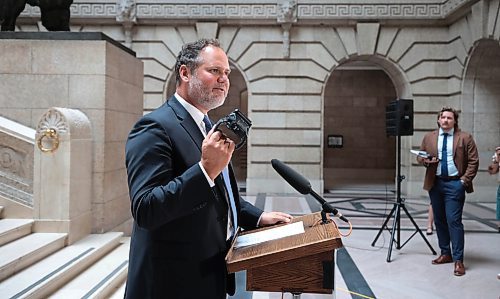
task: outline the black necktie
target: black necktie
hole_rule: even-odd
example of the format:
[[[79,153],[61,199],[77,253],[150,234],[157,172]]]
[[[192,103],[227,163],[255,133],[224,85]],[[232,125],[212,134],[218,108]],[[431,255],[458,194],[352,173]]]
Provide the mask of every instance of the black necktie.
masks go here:
[[[208,133],[212,128],[212,124],[209,118],[208,119],[208,115],[205,115],[203,119],[203,121],[205,125],[206,132],[208,135]]]
[[[442,153],[441,166],[441,176],[448,176],[447,157],[447,139],[448,133],[443,133]]]

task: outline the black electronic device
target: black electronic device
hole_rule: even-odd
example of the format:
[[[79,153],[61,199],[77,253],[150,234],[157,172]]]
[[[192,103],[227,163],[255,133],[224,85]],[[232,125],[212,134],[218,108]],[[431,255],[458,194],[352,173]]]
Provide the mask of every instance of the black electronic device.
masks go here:
[[[242,147],[245,143],[248,137],[249,131],[252,125],[251,120],[246,117],[240,110],[236,109],[226,116],[220,119],[214,126],[214,131],[217,130],[221,132],[225,137],[230,139],[236,144],[235,148],[236,150]]]
[[[390,102],[386,107],[386,136],[409,136],[413,135],[414,131],[413,110],[413,100],[404,99],[401,99]]]

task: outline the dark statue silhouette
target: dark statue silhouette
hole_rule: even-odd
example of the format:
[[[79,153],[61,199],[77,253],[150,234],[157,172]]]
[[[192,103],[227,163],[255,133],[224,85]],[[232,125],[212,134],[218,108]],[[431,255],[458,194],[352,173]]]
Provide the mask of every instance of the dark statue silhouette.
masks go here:
[[[17,18],[25,8],[26,3],[32,6],[40,6],[42,24],[48,31],[70,31],[69,27],[70,13],[70,7],[74,0],[0,0],[0,17],[1,31],[15,31],[15,24]]]

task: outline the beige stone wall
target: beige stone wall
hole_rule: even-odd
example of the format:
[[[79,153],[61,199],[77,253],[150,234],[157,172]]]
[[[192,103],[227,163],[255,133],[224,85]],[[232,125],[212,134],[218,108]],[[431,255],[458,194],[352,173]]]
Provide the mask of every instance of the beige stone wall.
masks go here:
[[[93,232],[108,231],[130,219],[128,192],[124,162],[124,147],[129,130],[142,113],[143,75],[143,63],[130,54],[103,40],[90,41],[72,40],[0,40],[0,110],[1,115],[31,127],[36,126],[41,115],[50,107],[67,107],[80,110],[90,119],[93,139],[92,153],[92,202]]]
[[[480,172],[476,180],[478,187],[470,200],[492,200],[491,191],[497,184],[485,172],[485,155],[492,150],[490,140],[500,141],[499,132],[492,129],[485,138],[481,136],[487,127],[498,127],[498,117],[500,113],[496,91],[488,91],[488,99],[481,97],[484,84],[469,84],[479,77],[490,76],[487,91],[499,85],[497,70],[476,73],[476,67],[491,66],[490,59],[471,64],[476,56],[486,52],[474,50],[481,41],[488,40],[498,44],[500,37],[499,0],[483,1],[456,0],[446,1],[390,1],[379,3],[359,0],[346,3],[326,3],[311,0],[298,3],[295,19],[290,18],[289,45],[286,41],[276,2],[235,1],[208,6],[202,9],[198,2],[154,4],[137,1],[137,24],[133,24],[131,47],[144,62],[144,111],[150,111],[163,103],[177,53],[183,43],[202,37],[218,37],[225,47],[232,64],[241,72],[248,89],[248,114],[254,123],[248,148],[247,190],[252,193],[263,192],[296,192],[270,168],[269,159],[278,158],[289,164],[309,178],[317,191],[323,191],[325,176],[324,138],[325,96],[328,78],[334,76],[337,68],[354,62],[377,67],[385,72],[393,84],[397,98],[414,99],[415,119],[415,132],[413,136],[402,137],[402,173],[406,176],[402,191],[412,197],[427,196],[422,189],[423,167],[417,166],[408,150],[418,147],[424,134],[435,128],[435,112],[445,105],[455,107],[462,111],[463,128],[476,134],[481,157]],[[119,41],[126,42],[126,28],[114,20],[112,10],[93,11],[94,17],[78,13],[74,18],[72,30],[91,31],[102,31]],[[285,46],[289,46],[289,57],[284,56]],[[189,14],[194,22],[186,21]]]

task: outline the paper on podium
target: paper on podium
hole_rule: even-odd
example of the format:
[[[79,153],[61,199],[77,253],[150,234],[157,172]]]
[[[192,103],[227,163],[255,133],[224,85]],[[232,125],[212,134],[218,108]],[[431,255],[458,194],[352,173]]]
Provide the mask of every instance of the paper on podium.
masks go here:
[[[430,156],[426,151],[410,150],[410,152],[414,154],[423,158],[431,158],[431,154]]]
[[[285,225],[253,233],[242,235],[237,237],[234,244],[234,248],[249,246],[257,244],[264,242],[298,234],[305,232],[303,222],[301,221]]]

